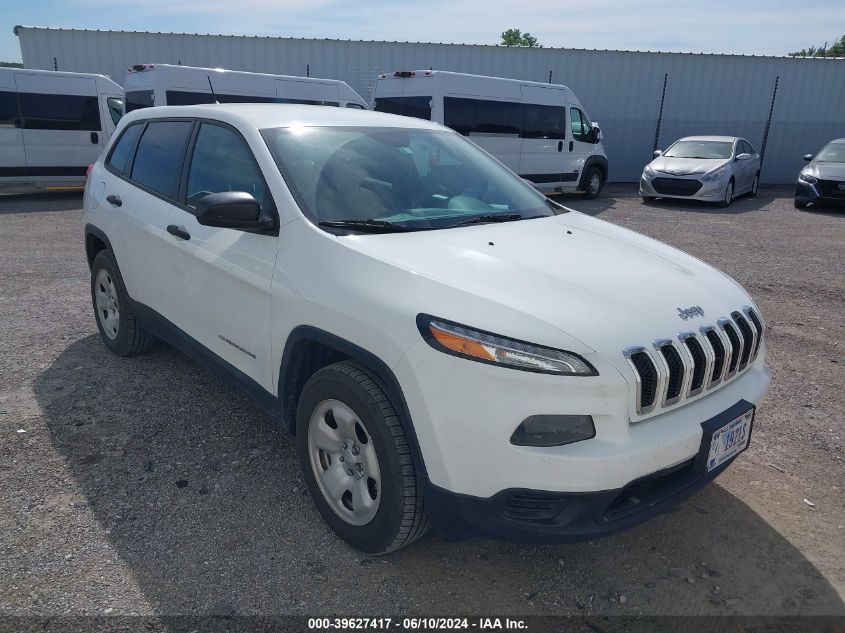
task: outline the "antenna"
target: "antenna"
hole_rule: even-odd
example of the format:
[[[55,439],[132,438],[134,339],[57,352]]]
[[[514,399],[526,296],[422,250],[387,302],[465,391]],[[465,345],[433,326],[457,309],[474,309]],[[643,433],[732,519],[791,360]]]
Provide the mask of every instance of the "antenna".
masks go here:
[[[214,98],[214,102],[215,104],[219,104],[220,103],[217,99],[210,77],[210,75],[207,75],[207,78],[209,86],[211,90],[212,96]]]

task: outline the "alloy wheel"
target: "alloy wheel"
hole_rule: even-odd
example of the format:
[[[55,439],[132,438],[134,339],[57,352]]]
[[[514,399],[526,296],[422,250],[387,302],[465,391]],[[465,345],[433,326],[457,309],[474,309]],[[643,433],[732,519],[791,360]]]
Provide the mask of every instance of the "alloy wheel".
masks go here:
[[[95,280],[95,297],[98,319],[106,336],[111,340],[117,339],[119,332],[120,309],[118,296],[114,281],[108,270],[101,268],[97,273]]]

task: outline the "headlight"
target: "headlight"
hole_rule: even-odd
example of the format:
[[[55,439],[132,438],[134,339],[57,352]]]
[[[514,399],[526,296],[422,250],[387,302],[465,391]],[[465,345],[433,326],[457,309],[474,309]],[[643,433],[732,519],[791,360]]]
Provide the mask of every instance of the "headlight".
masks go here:
[[[652,176],[655,174],[655,170],[650,166],[652,165],[646,165],[644,169],[644,174],[648,176]]]
[[[726,172],[726,168],[722,167],[702,177],[701,180],[704,182],[714,182],[719,180]]]
[[[819,180],[808,172],[802,171],[799,175],[799,179],[810,184],[816,184]]]
[[[435,349],[456,356],[476,361],[520,370],[561,375],[594,376],[599,374],[592,365],[577,354],[499,336],[491,333],[473,329],[448,321],[422,314],[417,317],[418,328],[426,341]]]

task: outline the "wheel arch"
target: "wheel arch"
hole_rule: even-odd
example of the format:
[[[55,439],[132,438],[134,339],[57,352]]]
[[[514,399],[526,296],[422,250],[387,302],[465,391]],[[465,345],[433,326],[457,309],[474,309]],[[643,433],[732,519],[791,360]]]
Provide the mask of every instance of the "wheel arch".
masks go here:
[[[578,190],[585,191],[587,184],[587,175],[592,167],[598,168],[602,174],[603,185],[607,183],[608,173],[608,162],[606,157],[599,155],[593,155],[588,157],[582,169],[578,186]]]
[[[107,249],[114,252],[109,239],[103,231],[97,227],[91,224],[85,224],[85,248],[87,261],[90,269],[97,254],[101,251]]]

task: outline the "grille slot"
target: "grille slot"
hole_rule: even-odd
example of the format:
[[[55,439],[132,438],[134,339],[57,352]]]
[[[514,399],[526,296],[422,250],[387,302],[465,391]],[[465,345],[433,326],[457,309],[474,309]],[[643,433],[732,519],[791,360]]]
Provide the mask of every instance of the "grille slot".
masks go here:
[[[764,329],[761,321],[755,311],[750,308],[746,308],[746,314],[753,324],[757,331],[757,337],[752,354],[755,358],[759,350],[760,345],[762,341]]]
[[[725,320],[720,323],[729,341],[731,348],[726,375],[733,375],[737,370],[742,344],[735,327],[730,321]]]
[[[653,362],[645,350],[631,354],[630,359],[639,375],[640,381],[640,391],[639,408],[643,410],[652,407],[655,403],[658,381],[658,372]]]
[[[672,343],[661,346],[659,350],[667,364],[669,373],[668,378],[668,383],[666,391],[666,403],[672,403],[680,397],[685,375],[685,369],[684,364],[678,351]]]
[[[508,519],[528,523],[548,523],[553,521],[565,508],[568,502],[564,497],[556,495],[545,495],[538,493],[518,493],[509,497],[501,510],[501,514]]]
[[[755,334],[746,320],[740,312],[733,312],[731,315],[739,330],[743,339],[743,344],[739,364],[739,370],[744,369],[747,365],[752,352],[755,341]]]
[[[721,377],[725,366],[726,354],[726,350],[721,338],[714,328],[708,328],[705,335],[714,353],[714,362],[713,366],[712,377],[710,381],[710,386],[721,381]]]
[[[701,344],[694,336],[686,338],[684,342],[693,362],[693,366],[690,387],[690,393],[697,393],[702,387],[704,383],[707,361],[706,355]]]

